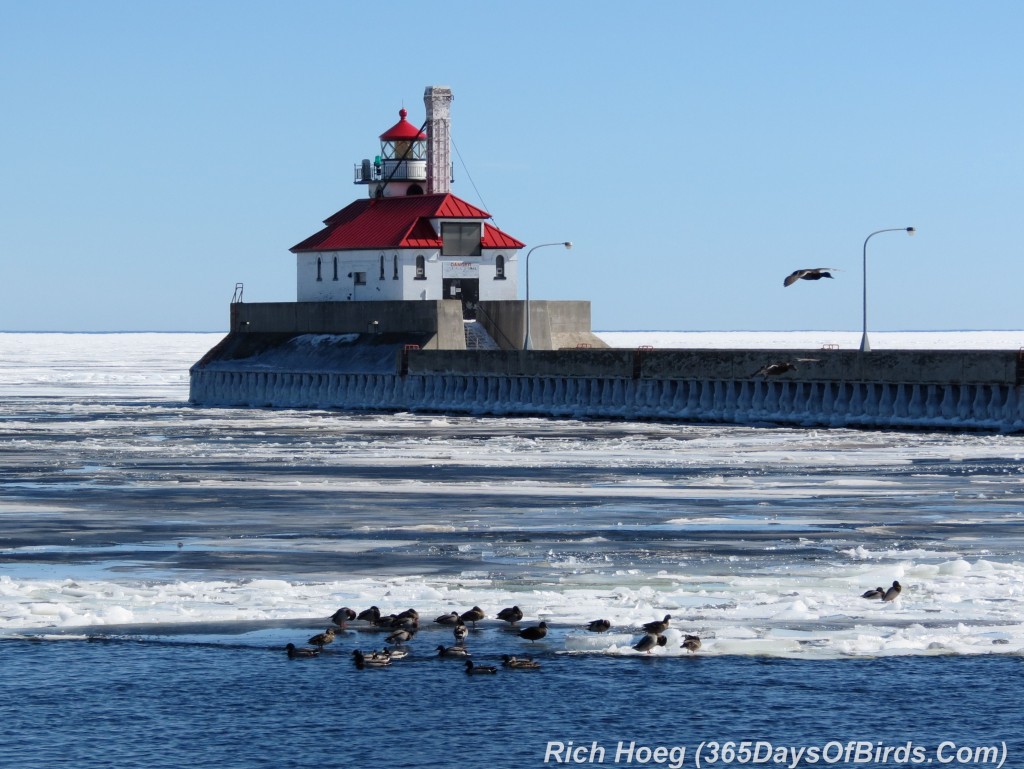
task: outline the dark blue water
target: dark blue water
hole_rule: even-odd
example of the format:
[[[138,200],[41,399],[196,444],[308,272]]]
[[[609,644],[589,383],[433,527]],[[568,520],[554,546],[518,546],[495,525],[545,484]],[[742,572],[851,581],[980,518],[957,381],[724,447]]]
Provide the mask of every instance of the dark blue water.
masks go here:
[[[21,769],[63,767],[254,767],[369,766],[406,767],[542,767],[549,742],[604,747],[604,766],[659,765],[653,758],[615,761],[619,741],[645,746],[687,747],[678,766],[695,766],[694,752],[701,741],[761,741],[762,748],[826,746],[829,742],[868,741],[877,746],[920,746],[937,766],[982,766],[956,760],[956,749],[946,746],[942,755],[954,760],[940,764],[935,749],[945,741],[968,747],[1006,743],[1006,767],[1024,766],[1024,740],[1020,736],[1022,659],[1015,657],[922,657],[817,661],[740,657],[648,658],[558,654],[542,643],[533,647],[495,628],[472,636],[478,663],[500,663],[499,647],[520,654],[531,652],[542,664],[540,671],[499,671],[495,676],[466,676],[461,661],[439,658],[416,640],[410,657],[382,670],[357,670],[348,656],[356,644],[368,648],[368,638],[344,638],[313,660],[289,660],[279,648],[253,643],[195,643],[153,640],[3,642],[4,695],[0,703],[0,766]],[[896,762],[834,763],[821,760],[795,766],[893,766]]]

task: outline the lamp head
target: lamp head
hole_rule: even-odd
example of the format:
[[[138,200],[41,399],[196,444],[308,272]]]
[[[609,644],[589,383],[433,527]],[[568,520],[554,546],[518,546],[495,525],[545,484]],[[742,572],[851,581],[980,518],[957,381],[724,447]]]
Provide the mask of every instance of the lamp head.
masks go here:
[[[908,234],[908,235],[913,236],[917,230],[913,227],[907,227],[906,230]]]
[[[572,242],[567,241],[563,243],[564,247],[568,250],[572,248],[573,246]]]

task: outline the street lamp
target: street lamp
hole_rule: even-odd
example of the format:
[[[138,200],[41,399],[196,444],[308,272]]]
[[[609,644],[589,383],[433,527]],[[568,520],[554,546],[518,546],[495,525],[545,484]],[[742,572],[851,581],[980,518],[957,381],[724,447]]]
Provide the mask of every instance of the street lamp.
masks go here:
[[[572,243],[568,241],[539,244],[531,248],[527,253],[525,263],[526,278],[525,321],[525,332],[524,349],[528,350],[532,348],[532,342],[530,334],[530,294],[529,271],[529,259],[531,254],[539,248],[550,246],[564,246],[567,250],[572,248]]]
[[[889,228],[876,231],[868,235],[863,244],[863,330],[860,348],[860,352],[870,352],[871,350],[868,338],[867,325],[867,245],[869,240],[875,235],[886,232],[906,231],[911,237],[915,232],[915,227],[907,227],[903,228]]]

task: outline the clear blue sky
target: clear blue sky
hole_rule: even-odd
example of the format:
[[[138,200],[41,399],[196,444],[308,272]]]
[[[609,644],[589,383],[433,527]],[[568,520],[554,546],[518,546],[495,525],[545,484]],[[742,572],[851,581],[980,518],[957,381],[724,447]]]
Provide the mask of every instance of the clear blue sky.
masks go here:
[[[879,234],[869,245],[869,313],[874,330],[1023,329],[1024,257],[1020,232],[1024,200],[1024,3],[927,0],[836,2],[481,2],[44,1],[0,0],[0,330],[224,330],[234,283],[244,282],[247,301],[292,301],[295,297],[294,258],[287,250],[366,189],[352,184],[352,165],[372,155],[402,105],[421,123],[425,85],[449,85],[454,93],[455,194],[492,212],[498,226],[528,244],[571,239],[575,250],[544,249],[531,258],[531,297],[590,300],[596,330],[855,330],[861,327],[861,244],[872,230],[913,225],[920,232]],[[835,280],[782,287],[782,278],[796,267],[841,267]]]

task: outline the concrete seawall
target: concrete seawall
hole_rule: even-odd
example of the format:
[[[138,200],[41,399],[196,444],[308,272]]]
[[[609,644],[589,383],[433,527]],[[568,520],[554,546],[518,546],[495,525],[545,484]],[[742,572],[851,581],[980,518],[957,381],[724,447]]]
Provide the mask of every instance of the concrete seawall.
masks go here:
[[[834,351],[583,349],[548,351],[488,351],[412,350],[376,341],[369,355],[365,339],[339,338],[335,343],[319,335],[313,353],[303,355],[303,338],[275,339],[256,345],[251,337],[242,344],[228,340],[192,368],[191,400],[202,405],[420,411],[485,415],[541,415],[557,417],[647,419],[746,424],[769,423],[799,426],[963,430],[1024,431],[1024,402],[1017,351],[894,351],[878,352]],[[765,364],[782,361],[796,361],[796,368],[775,376],[755,375]]]

